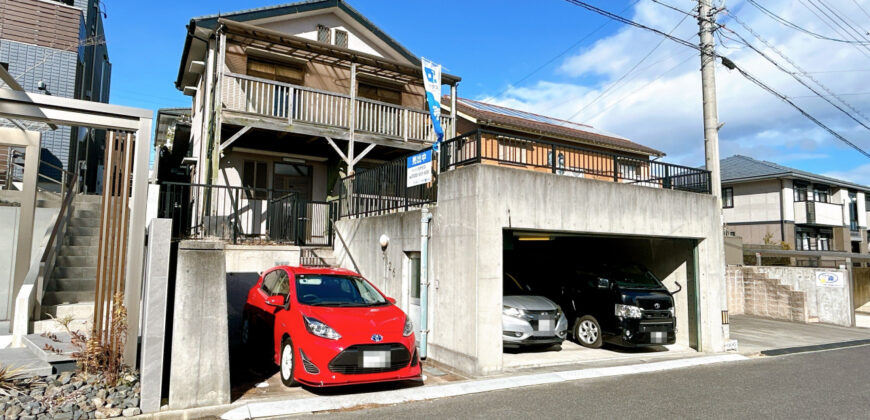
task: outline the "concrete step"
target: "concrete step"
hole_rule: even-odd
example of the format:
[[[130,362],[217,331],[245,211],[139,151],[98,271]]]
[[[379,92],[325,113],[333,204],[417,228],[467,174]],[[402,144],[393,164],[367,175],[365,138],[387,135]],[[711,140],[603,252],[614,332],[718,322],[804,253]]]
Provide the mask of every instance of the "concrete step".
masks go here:
[[[48,305],[48,306],[72,304],[87,302],[93,302],[96,293],[92,290],[90,291],[46,291],[46,292],[43,298],[43,305]]]
[[[66,329],[60,323],[55,320],[50,319],[35,321],[33,321],[32,330],[34,334],[46,334],[50,333],[54,334],[63,333],[67,333]],[[86,334],[90,332],[92,324],[92,319],[74,319],[70,322],[69,327],[71,330]]]
[[[87,218],[79,217],[75,217],[70,220],[70,227],[100,227],[100,219],[95,217]]]
[[[72,217],[75,218],[95,218],[99,219],[101,214],[100,210],[87,209],[83,209],[75,208]]]
[[[98,247],[94,245],[64,245],[60,251],[59,256],[96,256],[98,251]]]
[[[93,295],[92,300],[73,304],[51,305],[43,304],[41,318],[45,319],[49,319],[46,314],[50,315],[56,318],[69,317],[76,319],[92,319],[94,312],[94,308]]]
[[[99,244],[99,236],[78,235],[66,234],[65,239],[66,245],[79,246],[92,246],[97,247]]]
[[[74,202],[79,203],[100,203],[102,199],[102,195],[90,194],[79,194],[74,198]]]
[[[82,235],[83,236],[95,236],[99,235],[99,227],[87,227],[73,226],[69,226],[66,233],[67,235],[76,236]]]
[[[76,267],[95,268],[97,265],[97,255],[93,255],[91,256],[58,256],[56,260],[56,266],[63,267]]]
[[[84,291],[95,292],[95,278],[57,278],[52,280],[47,291]]]
[[[62,267],[56,266],[52,274],[52,278],[96,278],[97,271],[96,267]]]
[[[67,333],[55,333],[56,339],[39,334],[29,334],[21,338],[26,348],[38,358],[45,362],[54,363],[70,361],[75,360],[71,355],[79,350],[71,342],[71,336]],[[50,350],[48,346],[58,351]]]
[[[23,376],[29,377],[32,376],[47,376],[53,373],[52,365],[39,357],[27,347],[13,348],[0,349],[0,359],[4,367],[9,367],[16,370]]]

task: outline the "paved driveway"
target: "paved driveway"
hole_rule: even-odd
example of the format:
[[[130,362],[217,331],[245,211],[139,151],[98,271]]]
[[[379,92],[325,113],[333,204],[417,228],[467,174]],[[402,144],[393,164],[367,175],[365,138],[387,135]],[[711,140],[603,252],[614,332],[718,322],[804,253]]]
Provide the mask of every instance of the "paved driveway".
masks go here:
[[[818,323],[806,324],[783,321],[740,315],[735,315],[730,317],[730,330],[732,339],[737,339],[739,352],[745,354],[751,354],[766,350],[817,345],[870,339],[870,329],[864,328],[851,328]]]

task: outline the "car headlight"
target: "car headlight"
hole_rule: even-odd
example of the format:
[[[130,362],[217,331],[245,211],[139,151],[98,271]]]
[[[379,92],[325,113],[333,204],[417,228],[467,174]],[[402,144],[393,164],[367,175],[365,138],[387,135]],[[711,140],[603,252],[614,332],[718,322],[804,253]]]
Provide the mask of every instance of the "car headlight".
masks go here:
[[[675,308],[673,305],[670,309],[669,307],[670,316],[673,318],[675,318]]]
[[[333,329],[324,323],[316,319],[303,316],[304,322],[307,330],[312,334],[316,336],[333,340],[337,340],[341,338],[341,335],[339,334]]]
[[[512,317],[519,318],[523,316],[524,316],[524,311],[520,309],[508,306],[503,306],[503,314]]]
[[[403,331],[403,336],[407,337],[411,335],[414,331],[414,326],[410,318],[406,317],[405,323]]]
[[[555,320],[557,323],[560,319],[562,315],[562,310],[560,306],[558,304],[557,306],[555,316]]]
[[[642,311],[640,307],[629,305],[615,304],[615,315],[621,317],[638,319],[642,318]]]

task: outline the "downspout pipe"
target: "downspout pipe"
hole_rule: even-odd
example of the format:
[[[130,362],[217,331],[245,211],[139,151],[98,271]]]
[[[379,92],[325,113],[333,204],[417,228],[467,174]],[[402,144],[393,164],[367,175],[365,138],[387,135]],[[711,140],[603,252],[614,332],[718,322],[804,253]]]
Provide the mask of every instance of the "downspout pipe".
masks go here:
[[[429,267],[429,225],[433,215],[430,213],[427,205],[423,205],[421,212],[421,247],[420,300],[420,358],[425,360],[427,356],[428,328],[428,289],[429,283],[428,279]]]

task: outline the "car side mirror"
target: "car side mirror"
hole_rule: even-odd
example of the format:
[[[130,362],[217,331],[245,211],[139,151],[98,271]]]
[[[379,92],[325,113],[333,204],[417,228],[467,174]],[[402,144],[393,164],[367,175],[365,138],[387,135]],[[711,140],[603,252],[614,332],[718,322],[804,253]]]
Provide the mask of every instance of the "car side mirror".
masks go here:
[[[396,302],[397,302],[395,298],[391,297],[386,297],[387,301],[388,301],[392,304],[396,304]]]
[[[609,289],[611,285],[609,279],[603,278],[598,278],[598,288],[603,289]]]
[[[277,307],[285,307],[287,300],[284,295],[273,295],[275,296],[270,296],[265,300],[266,305]]]

